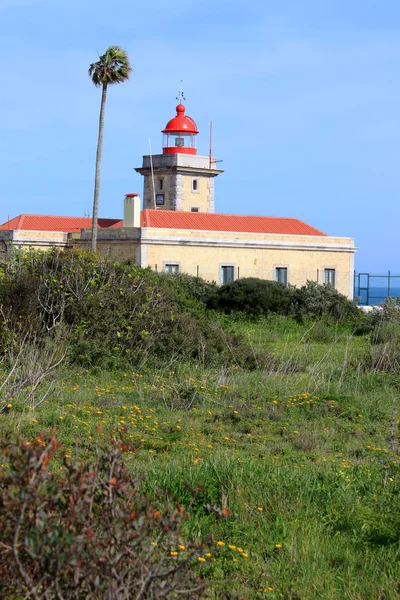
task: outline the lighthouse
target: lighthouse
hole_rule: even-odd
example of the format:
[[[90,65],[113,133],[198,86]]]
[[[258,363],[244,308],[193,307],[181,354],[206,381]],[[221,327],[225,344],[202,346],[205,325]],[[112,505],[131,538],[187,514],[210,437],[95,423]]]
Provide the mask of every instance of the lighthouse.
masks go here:
[[[197,140],[198,130],[195,121],[190,117],[185,114],[185,106],[180,102],[176,108],[176,116],[169,121],[163,131],[163,154],[179,154],[177,153],[196,155],[197,153]]]
[[[215,205],[214,192],[214,179],[224,171],[215,168],[216,162],[212,156],[202,156],[197,154],[197,137],[199,132],[195,121],[186,114],[186,110],[183,104],[183,93],[180,92],[176,109],[176,114],[167,124],[163,130],[162,154],[148,155],[143,156],[143,162],[141,167],[134,169],[144,177],[143,202],[143,209],[149,209],[213,213]]]

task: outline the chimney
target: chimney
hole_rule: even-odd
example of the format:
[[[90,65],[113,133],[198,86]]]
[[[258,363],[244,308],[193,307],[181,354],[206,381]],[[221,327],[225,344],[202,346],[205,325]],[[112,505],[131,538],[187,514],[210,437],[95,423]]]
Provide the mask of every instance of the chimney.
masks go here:
[[[126,194],[124,201],[124,221],[123,223],[124,227],[140,227],[140,198],[139,194],[134,193],[132,194]]]

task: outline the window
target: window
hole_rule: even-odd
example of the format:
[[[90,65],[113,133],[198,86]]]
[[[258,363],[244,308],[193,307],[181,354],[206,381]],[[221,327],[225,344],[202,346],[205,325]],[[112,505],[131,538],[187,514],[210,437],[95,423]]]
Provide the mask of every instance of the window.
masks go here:
[[[164,271],[168,273],[179,273],[180,271],[180,265],[177,263],[165,263],[164,267]]]
[[[224,285],[234,280],[234,266],[222,266],[221,269],[221,281],[222,285]]]
[[[200,207],[191,207],[190,210],[192,212],[200,212]]]
[[[161,177],[159,180],[158,178],[158,189],[159,191],[163,191],[164,187],[164,181]]]
[[[199,192],[199,179],[197,178],[193,178],[192,181],[192,192]]]
[[[189,134],[181,133],[176,137],[177,134],[173,132],[169,133],[164,133],[163,138],[163,148],[183,147],[187,148],[191,148],[195,149],[197,144],[197,134]]]
[[[161,206],[165,204],[165,195],[163,194],[158,193],[157,195],[156,193],[156,206]]]
[[[335,287],[335,269],[331,268],[325,268],[324,271],[324,284],[328,284],[334,287]]]
[[[287,271],[288,271],[287,267],[276,267],[275,270],[275,281],[279,282],[286,286],[288,281],[287,275]]]

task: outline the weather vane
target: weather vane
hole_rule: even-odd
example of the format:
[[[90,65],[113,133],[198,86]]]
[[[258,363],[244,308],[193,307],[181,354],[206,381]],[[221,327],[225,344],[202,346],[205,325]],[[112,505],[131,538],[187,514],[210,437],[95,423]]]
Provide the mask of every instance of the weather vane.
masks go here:
[[[186,101],[186,99],[183,92],[182,87],[183,80],[181,80],[180,90],[177,97],[176,96],[176,100],[180,102],[180,104],[183,100]]]

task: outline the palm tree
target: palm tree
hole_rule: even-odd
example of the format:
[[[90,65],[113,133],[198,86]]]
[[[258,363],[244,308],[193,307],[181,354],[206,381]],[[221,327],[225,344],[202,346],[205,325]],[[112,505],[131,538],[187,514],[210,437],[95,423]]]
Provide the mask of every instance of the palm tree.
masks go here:
[[[96,253],[97,243],[98,210],[100,187],[100,172],[102,149],[104,125],[104,116],[107,92],[108,85],[122,83],[129,78],[130,73],[132,70],[126,52],[117,46],[110,46],[97,62],[91,64],[88,71],[93,83],[97,87],[102,87],[102,95],[99,122],[99,128],[96,158],[96,165],[94,195],[92,223],[92,232],[91,249]]]

